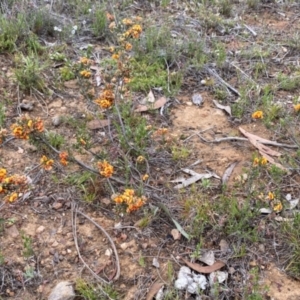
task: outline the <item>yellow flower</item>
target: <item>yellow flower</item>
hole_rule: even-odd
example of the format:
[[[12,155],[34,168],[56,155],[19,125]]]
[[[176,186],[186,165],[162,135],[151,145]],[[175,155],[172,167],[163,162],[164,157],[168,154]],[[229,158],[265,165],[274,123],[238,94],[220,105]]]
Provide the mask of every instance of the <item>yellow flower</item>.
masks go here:
[[[112,55],[111,58],[115,60],[118,60],[120,56],[118,55],[120,54],[116,54],[116,53]]]
[[[106,109],[112,106],[112,102],[106,99],[98,99],[93,102],[97,104],[103,109]]]
[[[142,180],[145,181],[149,178],[149,175],[148,174],[145,174],[142,176]]]
[[[132,48],[132,43],[131,45],[128,41],[125,45],[125,49],[126,51],[130,51]]]
[[[114,20],[114,16],[108,12],[106,14],[107,20],[112,21]]]
[[[80,74],[82,77],[89,78],[91,77],[91,72],[86,70],[84,70],[80,72]]]
[[[260,161],[259,158],[255,157],[257,158],[254,158],[253,165],[254,166],[258,166]]]
[[[18,194],[15,192],[11,194],[8,196],[8,201],[12,203],[13,202],[18,198]]]
[[[274,193],[270,192],[268,194],[268,199],[270,200],[274,200],[275,196]]]
[[[51,170],[54,162],[52,159],[48,159],[47,156],[43,155],[41,159],[40,160],[41,163],[44,169],[48,171]]]
[[[68,160],[68,153],[64,151],[59,154],[60,162],[63,166],[66,166],[68,163],[67,158]]]
[[[109,50],[111,53],[115,52],[115,47],[111,46],[110,48],[109,46]]]
[[[7,173],[6,169],[2,168],[0,170],[0,181],[1,181],[5,178]]]
[[[281,211],[282,211],[283,207],[282,203],[280,203],[282,202],[278,200],[274,200],[272,204],[273,210],[273,211],[277,213]]]
[[[32,128],[33,124],[33,121],[30,119],[27,124],[28,127],[31,128]]]
[[[268,161],[264,156],[263,158],[261,158],[260,163],[261,165],[265,165],[269,162]]]
[[[138,162],[136,163],[141,163],[145,161],[145,157],[143,156],[138,156],[136,160]]]
[[[154,132],[154,135],[165,135],[168,131],[168,129],[166,128],[160,128]]]
[[[80,137],[80,141],[81,145],[85,146],[86,145],[86,141],[81,138]]]
[[[122,20],[122,22],[124,25],[129,26],[133,24],[133,21],[131,19],[127,18],[126,18]]]
[[[299,112],[300,110],[300,104],[296,104],[295,106],[294,104],[294,108],[296,112]]]
[[[80,59],[80,63],[85,65],[93,63],[92,62],[92,60],[91,60],[86,57],[81,57]]]
[[[34,129],[38,131],[39,132],[43,132],[44,130],[44,126],[43,121],[39,118],[37,118],[34,122]]]
[[[261,111],[257,111],[253,113],[252,116],[253,119],[262,119],[263,117],[263,112]]]
[[[113,166],[109,164],[105,159],[104,161],[100,162],[97,163],[98,169],[99,169],[99,173],[103,176],[107,178],[111,177],[114,171],[114,170]]]

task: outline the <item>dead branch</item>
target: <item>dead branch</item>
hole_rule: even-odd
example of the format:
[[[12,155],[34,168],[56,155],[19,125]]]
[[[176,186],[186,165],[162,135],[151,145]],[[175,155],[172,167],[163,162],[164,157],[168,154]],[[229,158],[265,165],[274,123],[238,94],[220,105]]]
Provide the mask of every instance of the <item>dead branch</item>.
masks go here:
[[[229,89],[235,94],[238,96],[240,96],[240,94],[237,90],[224,80],[220,77],[216,71],[206,66],[207,67],[204,67],[206,71],[218,81]]]
[[[120,274],[120,264],[118,255],[115,244],[107,232],[103,228],[88,216],[77,209],[75,203],[73,203],[72,206],[72,225],[74,240],[75,245],[78,255],[78,256],[84,265],[91,273],[96,279],[107,284],[111,283],[111,281],[116,280],[119,278]],[[116,262],[116,267],[117,267],[116,271],[116,275],[109,281],[107,281],[101,277],[96,274],[88,265],[82,257],[79,249],[77,237],[77,231],[76,227],[77,215],[78,213],[85,217],[87,219],[92,223],[99,229],[102,231],[107,238],[111,244],[112,248],[113,249]]]
[[[207,143],[217,143],[231,141],[250,141],[246,138],[238,137],[228,137],[211,140],[208,140],[206,139],[198,133],[195,134],[202,140]],[[265,145],[269,145],[278,147],[294,149],[298,149],[299,147],[298,145],[294,145],[281,143],[275,142],[276,141],[262,140],[261,139],[256,141],[259,143]]]

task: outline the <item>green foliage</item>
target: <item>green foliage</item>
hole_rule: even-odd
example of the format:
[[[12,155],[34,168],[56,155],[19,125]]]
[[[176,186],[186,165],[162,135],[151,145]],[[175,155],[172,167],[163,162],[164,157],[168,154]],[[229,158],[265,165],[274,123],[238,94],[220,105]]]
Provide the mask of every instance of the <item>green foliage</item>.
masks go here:
[[[280,229],[280,233],[281,233],[280,237],[282,238],[286,248],[285,253],[286,253],[287,261],[285,269],[290,275],[299,279],[300,277],[300,246],[299,242],[300,238],[300,214],[296,213],[294,217],[291,221],[287,221],[282,223]]]
[[[15,62],[17,66],[14,72],[15,78],[20,87],[26,91],[30,91],[33,88],[42,91],[45,89],[45,85],[44,81],[42,77],[42,71],[47,67],[39,59],[39,58],[32,53],[30,55],[24,56],[23,54],[15,56]]]
[[[111,285],[105,285],[99,286],[87,283],[87,282],[82,279],[78,279],[76,283],[76,288],[77,294],[81,297],[86,300],[108,300],[120,299],[117,297],[119,297],[118,293],[115,291]]]
[[[11,52],[15,51],[17,46],[17,42],[21,40],[25,35],[27,31],[27,26],[25,18],[23,14],[18,14],[18,15],[9,19],[4,15],[0,15],[0,51],[2,52],[4,51]]]
[[[150,89],[156,87],[161,87],[166,92],[168,88],[168,75],[164,63],[157,61],[152,63],[146,59],[141,61],[137,61],[133,59],[131,62],[132,73],[131,74],[132,78],[129,84],[133,91],[138,91],[149,92]]]
[[[6,118],[5,115],[6,106],[2,103],[0,103],[0,129],[4,126]]]
[[[34,253],[32,245],[32,240],[30,236],[27,236],[23,233],[21,236],[23,243],[23,254],[25,258],[29,258],[29,257],[34,255]]]
[[[258,212],[252,208],[250,204],[248,199],[244,199],[243,203],[240,203],[237,198],[233,197],[221,197],[220,201],[220,205],[217,211],[223,212],[225,218],[226,215],[226,221],[224,225],[224,230],[228,235],[232,235],[244,241],[257,242],[260,238],[257,231],[253,221],[257,218]]]
[[[105,36],[107,27],[107,22],[106,13],[104,8],[97,8],[94,12],[94,14],[92,20],[92,30],[94,35],[98,38],[102,38]]]
[[[125,152],[130,152],[135,154],[136,156],[141,155],[145,155],[145,149],[149,143],[148,132],[147,127],[146,129],[147,124],[145,118],[138,115],[132,113],[130,104],[123,103],[121,107],[119,107],[120,111],[115,108],[115,114],[120,114],[122,120],[122,124],[120,124],[120,119],[116,118],[115,125],[118,133],[119,139],[121,146]]]
[[[51,146],[58,150],[60,150],[61,146],[65,143],[64,137],[61,135],[57,133],[53,132],[47,132],[46,135],[46,137],[48,141]]]
[[[64,81],[68,81],[74,79],[76,76],[74,72],[72,67],[68,65],[66,65],[61,68],[60,69],[60,78]]]
[[[172,147],[171,145],[171,151],[173,160],[179,161],[186,160],[190,155],[190,150],[184,146],[173,145]]]
[[[279,74],[278,79],[278,88],[282,90],[289,91],[289,92],[294,91],[300,87],[300,75],[292,76],[288,76],[283,74]]]

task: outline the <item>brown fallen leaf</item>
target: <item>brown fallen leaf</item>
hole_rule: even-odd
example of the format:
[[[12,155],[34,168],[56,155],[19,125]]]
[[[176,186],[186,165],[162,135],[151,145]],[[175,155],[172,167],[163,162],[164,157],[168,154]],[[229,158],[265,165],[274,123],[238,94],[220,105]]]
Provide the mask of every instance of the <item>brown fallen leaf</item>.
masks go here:
[[[221,261],[216,261],[213,265],[209,266],[201,266],[201,265],[196,263],[192,263],[183,258],[181,258],[185,263],[188,266],[192,269],[200,273],[207,274],[211,273],[220,269],[224,266],[225,266],[225,263]]]
[[[154,297],[164,284],[160,282],[155,282],[151,287],[147,295],[146,300],[152,300]]]
[[[138,106],[135,110],[135,112],[143,112],[145,111],[158,109],[162,107],[167,101],[168,100],[164,97],[161,97],[152,104],[146,105],[138,105]]]
[[[239,129],[243,135],[247,137],[250,143],[259,150],[260,154],[265,158],[271,163],[275,165],[279,168],[286,171],[288,170],[283,166],[275,161],[271,156],[275,156],[277,157],[281,156],[281,153],[270,148],[264,145],[263,143],[272,143],[272,141],[265,139],[250,133],[243,129],[244,128],[239,127]]]
[[[87,128],[93,130],[99,129],[104,127],[109,126],[110,122],[110,121],[106,119],[104,120],[93,120],[88,122],[87,124]]]

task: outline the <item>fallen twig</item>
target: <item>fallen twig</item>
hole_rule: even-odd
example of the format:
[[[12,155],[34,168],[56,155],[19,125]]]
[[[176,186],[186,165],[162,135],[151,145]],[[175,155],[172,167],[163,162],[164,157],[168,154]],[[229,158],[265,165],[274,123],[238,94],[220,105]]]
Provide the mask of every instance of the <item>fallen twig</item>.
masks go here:
[[[252,28],[245,24],[243,24],[245,28],[251,32],[252,34],[252,35],[256,37],[257,35],[257,34]]]
[[[235,94],[239,96],[240,96],[240,94],[237,90],[224,80],[220,77],[216,71],[206,66],[205,69],[209,74],[217,79],[220,83],[224,85],[229,89]]]
[[[78,256],[84,265],[91,273],[96,279],[107,284],[108,284],[112,281],[118,279],[120,275],[120,264],[118,255],[115,244],[107,232],[98,224],[88,216],[77,209],[75,203],[73,203],[72,206],[72,226],[75,245],[78,255]],[[77,238],[77,231],[76,227],[77,215],[78,213],[85,217],[87,219],[92,223],[99,229],[102,231],[107,238],[111,244],[114,254],[116,261],[116,272],[115,276],[108,281],[97,275],[88,265],[82,257],[79,248]]]
[[[240,137],[226,137],[212,140],[208,140],[206,139],[198,133],[195,134],[199,137],[199,138],[205,142],[210,143],[217,143],[229,141],[249,141],[249,139]],[[300,147],[297,145],[293,145],[280,143],[273,141],[262,139],[257,140],[257,142],[264,145],[268,145],[286,148],[294,149],[298,149]]]

